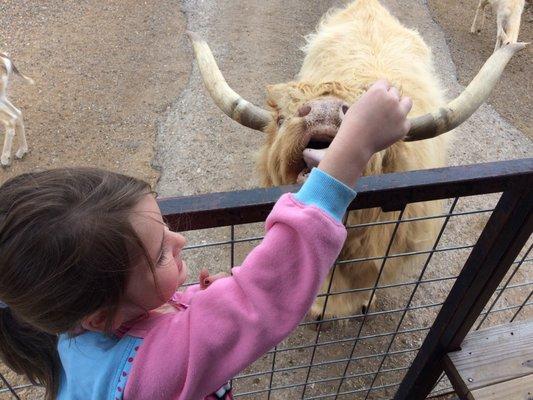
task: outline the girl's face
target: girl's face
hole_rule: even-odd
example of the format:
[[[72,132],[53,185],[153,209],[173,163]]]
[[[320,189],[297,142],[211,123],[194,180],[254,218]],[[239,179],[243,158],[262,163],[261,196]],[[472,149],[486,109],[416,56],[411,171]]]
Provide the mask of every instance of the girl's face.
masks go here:
[[[133,266],[132,273],[127,284],[126,295],[128,301],[147,310],[156,309],[168,301],[173,295],[177,288],[183,284],[187,277],[187,266],[181,258],[181,251],[187,241],[181,234],[170,231],[163,221],[159,207],[153,195],[147,193],[133,209],[132,222],[134,228],[146,249],[154,267],[153,273],[146,261],[142,256],[138,263]]]

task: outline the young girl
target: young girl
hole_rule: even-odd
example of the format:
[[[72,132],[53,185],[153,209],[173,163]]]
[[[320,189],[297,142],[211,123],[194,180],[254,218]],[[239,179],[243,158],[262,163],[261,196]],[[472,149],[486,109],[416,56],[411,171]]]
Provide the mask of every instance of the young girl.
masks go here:
[[[409,128],[406,116],[411,107],[411,100],[400,97],[398,90],[380,80],[350,109],[322,161],[312,154],[304,155],[318,165],[298,192],[281,196],[267,220],[265,239],[248,256],[241,267],[233,268],[232,276],[214,280],[202,275],[202,283],[182,292],[175,291],[187,278],[187,267],[180,254],[185,242],[184,237],[166,227],[153,194],[147,184],[130,177],[95,169],[61,169],[21,175],[6,182],[0,190],[0,356],[9,367],[46,387],[47,398],[70,399],[230,399],[231,395],[227,381],[290,334],[305,315],[343,244],[347,232],[339,221],[355,195],[352,188],[372,154],[387,147],[405,135]]]

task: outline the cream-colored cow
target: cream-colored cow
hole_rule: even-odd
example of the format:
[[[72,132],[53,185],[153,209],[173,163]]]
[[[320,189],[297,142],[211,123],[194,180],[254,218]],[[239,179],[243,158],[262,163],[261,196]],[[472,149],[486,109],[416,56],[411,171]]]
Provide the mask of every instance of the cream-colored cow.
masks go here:
[[[376,0],[359,0],[325,15],[314,34],[308,35],[304,61],[295,81],[268,86],[268,111],[245,100],[227,85],[206,43],[194,33],[189,33],[205,84],[217,105],[228,115],[245,126],[264,132],[267,136],[257,161],[264,186],[291,184],[304,179],[308,169],[302,153],[306,148],[325,149],[335,135],[347,108],[376,80],[384,78],[414,100],[411,115],[412,127],[407,139],[375,155],[366,168],[365,175],[431,168],[445,166],[448,137],[439,135],[456,127],[470,116],[487,97],[509,59],[522,45],[505,46],[493,55],[463,94],[447,105],[433,65],[431,51],[418,33],[405,27]],[[355,315],[366,312],[370,306],[370,291],[354,290],[375,286],[382,261],[376,257],[384,256],[395,224],[381,224],[376,226],[351,229],[340,258],[346,260],[374,257],[370,260],[340,264],[324,283],[323,292],[331,285],[330,293],[349,292],[330,296],[324,308],[324,297],[318,297],[310,313],[313,318]],[[431,248],[440,225],[439,220],[421,220],[400,224],[390,253],[404,253]],[[406,278],[414,269],[415,257],[397,257],[387,260],[380,282],[394,282]],[[398,212],[387,213],[377,208],[350,212],[347,223],[353,225],[397,219]],[[442,206],[435,202],[408,204],[402,219],[439,214]]]

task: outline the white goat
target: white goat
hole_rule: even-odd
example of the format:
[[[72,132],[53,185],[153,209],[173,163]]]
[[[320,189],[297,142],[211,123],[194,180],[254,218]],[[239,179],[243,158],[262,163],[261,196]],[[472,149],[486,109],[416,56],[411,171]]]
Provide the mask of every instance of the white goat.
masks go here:
[[[516,43],[517,41],[520,27],[521,17],[525,4],[525,0],[480,0],[477,8],[471,29],[471,33],[476,33],[476,23],[480,10],[482,13],[481,27],[477,31],[478,34],[483,29],[485,18],[485,10],[487,5],[490,4],[497,17],[497,35],[495,47],[495,50],[508,43]]]
[[[16,67],[11,59],[7,54],[0,52],[0,121],[5,125],[6,130],[3,148],[0,160],[0,165],[5,166],[10,165],[11,159],[11,152],[14,135],[18,135],[20,146],[16,153],[16,157],[20,159],[28,152],[28,149],[22,116],[22,112],[13,105],[7,98],[7,88],[10,77],[14,73],[18,75],[32,85],[34,81],[20,72]]]

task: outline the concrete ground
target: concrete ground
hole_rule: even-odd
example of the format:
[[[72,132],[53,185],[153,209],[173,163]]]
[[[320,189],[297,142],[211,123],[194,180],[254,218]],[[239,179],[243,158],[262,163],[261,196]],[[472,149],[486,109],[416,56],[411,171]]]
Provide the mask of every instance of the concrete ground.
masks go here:
[[[0,171],[0,183],[21,172],[61,166],[94,165],[137,176],[150,181],[160,195],[183,195],[252,188],[258,186],[254,165],[254,152],[262,144],[262,134],[245,128],[232,121],[216,108],[204,89],[188,42],[184,34],[186,29],[199,33],[207,40],[229,84],[245,98],[263,106],[265,85],[291,80],[297,72],[303,57],[299,49],[304,43],[304,35],[311,32],[322,14],[332,6],[341,5],[342,1],[322,0],[267,1],[163,0],[155,2],[86,0],[82,2],[51,0],[45,3],[26,0],[8,0],[0,3],[0,46],[12,55],[19,69],[36,80],[36,86],[27,86],[16,80],[12,87],[12,100],[24,111],[30,152],[23,160],[14,160],[12,166]],[[456,140],[450,152],[450,164],[455,165],[533,156],[533,150],[527,112],[516,115],[509,111],[517,101],[531,109],[530,90],[517,99],[511,96],[497,104],[506,119],[491,105],[483,105],[471,119],[455,131]],[[476,2],[449,5],[464,8],[464,19],[458,22],[447,20],[445,8],[423,0],[382,0],[383,4],[407,26],[418,30],[434,51],[436,68],[450,99],[462,90],[456,71],[463,68],[470,53],[459,55],[454,40],[460,31],[468,31]],[[508,73],[527,77],[511,80],[496,89],[504,94],[518,93],[517,87],[531,84],[529,69],[531,52],[529,48],[510,64]],[[494,43],[490,35],[479,40],[479,53],[485,55]],[[207,260],[192,255],[190,264],[194,271]],[[192,244],[206,240],[204,234],[190,234]],[[222,264],[226,257],[215,253],[212,262]],[[375,321],[375,330],[385,329],[385,322]],[[32,389],[24,394],[25,398],[38,398]],[[313,338],[307,333],[299,332],[298,340]],[[250,386],[259,387],[265,383],[258,378]],[[16,381],[15,377],[0,366],[0,371]],[[289,383],[293,376],[281,377],[281,383]],[[530,18],[522,22],[527,28]],[[298,362],[300,355],[289,361]],[[0,393],[0,399],[9,397]]]

